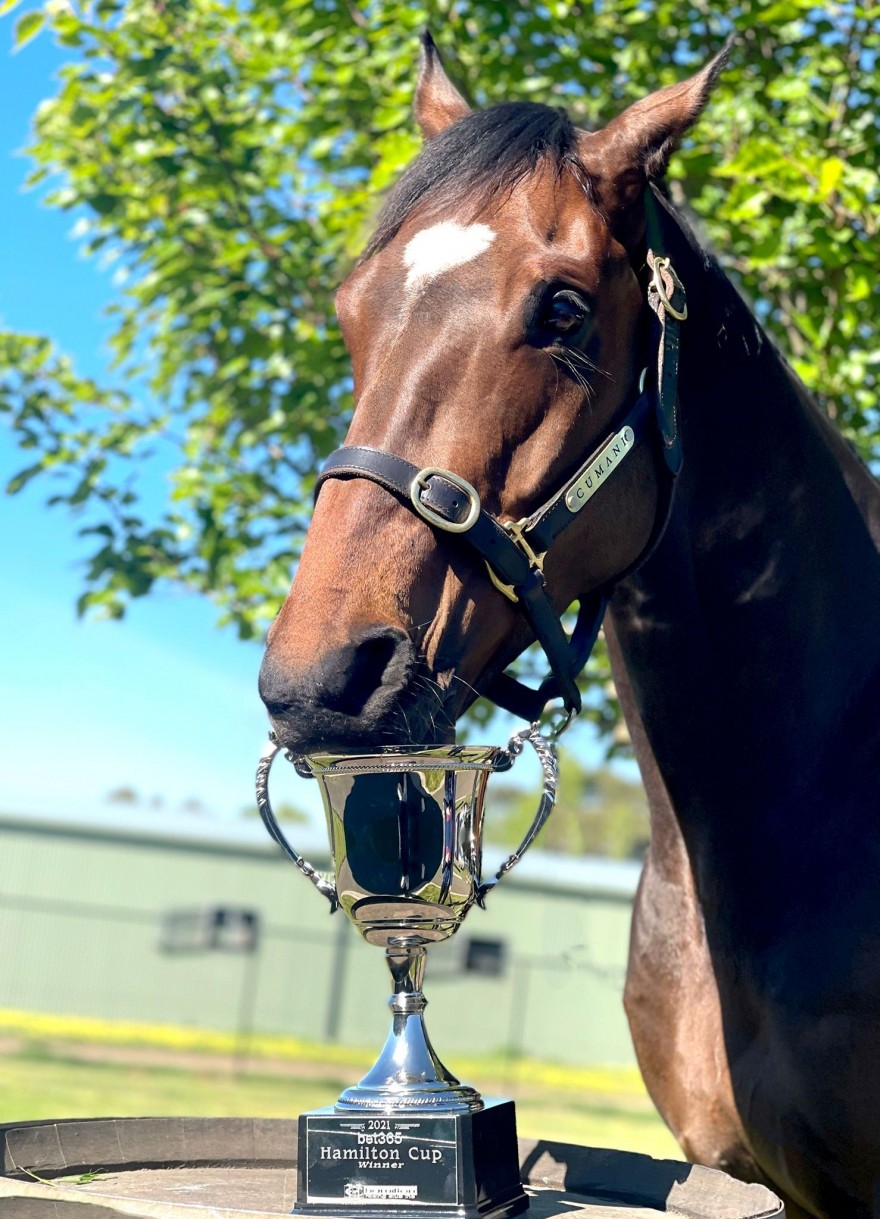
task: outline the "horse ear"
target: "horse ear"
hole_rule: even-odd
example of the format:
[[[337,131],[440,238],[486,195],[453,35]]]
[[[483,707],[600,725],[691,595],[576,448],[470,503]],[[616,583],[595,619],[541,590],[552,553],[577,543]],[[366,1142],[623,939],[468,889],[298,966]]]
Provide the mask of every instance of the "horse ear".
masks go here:
[[[431,139],[458,120],[472,113],[469,106],[446,74],[439,51],[429,31],[425,29],[422,33],[419,76],[414,101],[415,118],[425,139]]]
[[[685,81],[664,88],[633,104],[598,133],[584,136],[584,153],[598,160],[601,177],[616,187],[617,204],[626,206],[634,202],[649,181],[662,177],[672,154],[688,130],[700,115],[730,55],[733,39],[729,38],[722,50],[697,73]]]

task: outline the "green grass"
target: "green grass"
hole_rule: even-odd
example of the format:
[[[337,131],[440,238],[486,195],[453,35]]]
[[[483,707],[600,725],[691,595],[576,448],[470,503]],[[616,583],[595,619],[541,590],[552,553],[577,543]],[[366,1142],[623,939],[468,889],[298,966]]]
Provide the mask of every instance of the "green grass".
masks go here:
[[[49,1051],[42,1047],[28,1048],[4,1057],[0,1071],[4,1084],[0,1098],[0,1122],[65,1117],[167,1115],[213,1116],[295,1116],[299,1109],[325,1104],[344,1085],[330,1071],[325,1079],[297,1079],[250,1073],[239,1076],[215,1069],[209,1061],[202,1068],[107,1063],[77,1060],[75,1046],[67,1054],[62,1046]]]
[[[344,1051],[341,1064],[330,1047],[322,1062],[319,1047],[311,1047],[301,1058],[291,1055],[271,1061],[254,1056],[238,1074],[228,1055],[164,1048],[114,1043],[103,1048],[96,1040],[22,1040],[13,1041],[0,1061],[0,1122],[68,1117],[161,1115],[294,1117],[302,1110],[327,1104],[361,1073],[351,1059],[369,1066],[369,1054]],[[516,1099],[520,1135],[639,1151],[662,1157],[680,1158],[679,1149],[655,1112],[635,1072],[629,1068],[571,1069],[528,1060],[497,1060],[455,1065],[464,1077],[487,1095],[510,1095]]]

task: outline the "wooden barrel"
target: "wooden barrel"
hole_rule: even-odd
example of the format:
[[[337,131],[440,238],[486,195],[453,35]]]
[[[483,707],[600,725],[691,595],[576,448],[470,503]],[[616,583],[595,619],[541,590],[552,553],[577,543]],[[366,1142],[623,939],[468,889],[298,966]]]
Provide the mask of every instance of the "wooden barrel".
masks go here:
[[[295,1201],[297,1128],[295,1120],[215,1118],[129,1118],[49,1121],[0,1126],[3,1172],[0,1178],[0,1219],[211,1219],[252,1219],[289,1213]],[[780,1201],[761,1185],[743,1184],[718,1171],[631,1153],[545,1141],[519,1140],[523,1180],[528,1187],[531,1219],[640,1219],[660,1215],[697,1219],[766,1219],[785,1215]]]

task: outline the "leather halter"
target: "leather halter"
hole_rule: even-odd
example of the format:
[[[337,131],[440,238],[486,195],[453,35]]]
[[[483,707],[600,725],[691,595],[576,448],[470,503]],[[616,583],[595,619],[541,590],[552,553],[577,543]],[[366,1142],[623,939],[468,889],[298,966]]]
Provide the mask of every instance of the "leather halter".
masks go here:
[[[422,468],[383,450],[360,446],[343,446],[329,456],[317,480],[316,493],[329,478],[366,478],[376,483],[437,530],[457,536],[485,561],[490,579],[499,592],[520,606],[549,661],[551,673],[535,691],[503,672],[480,691],[498,705],[529,721],[537,721],[548,701],[561,697],[569,719],[581,710],[581,697],[575,680],[585,666],[597,638],[612,589],[611,582],[582,599],[570,640],[553,604],[543,573],[544,556],[559,536],[577,519],[582,508],[606,483],[633,448],[650,438],[652,421],[656,424],[666,466],[674,480],[682,465],[682,455],[677,416],[677,387],[680,323],[688,317],[684,289],[662,247],[657,206],[649,189],[645,197],[648,248],[647,263],[652,275],[647,298],[656,320],[656,374],[643,373],[637,396],[624,409],[601,444],[551,498],[521,521],[501,521],[481,507],[478,491],[452,471],[432,466]],[[668,515],[668,502],[643,553],[615,582],[639,565],[656,546]]]

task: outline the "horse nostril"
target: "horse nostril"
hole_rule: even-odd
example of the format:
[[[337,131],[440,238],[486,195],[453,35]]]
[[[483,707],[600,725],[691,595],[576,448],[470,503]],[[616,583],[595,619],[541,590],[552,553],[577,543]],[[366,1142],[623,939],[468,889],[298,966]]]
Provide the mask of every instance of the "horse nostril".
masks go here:
[[[258,680],[258,689],[261,698],[271,717],[282,716],[295,700],[295,692],[285,671],[277,665],[268,651],[263,657]]]
[[[281,721],[290,728],[298,724],[304,737],[306,726],[313,730],[315,717],[325,711],[356,721],[367,710],[370,715],[379,714],[408,683],[416,662],[414,646],[405,631],[389,626],[376,626],[342,647],[324,652],[308,669],[290,670],[266,652],[260,674],[260,693],[273,721]]]
[[[414,650],[410,639],[403,631],[389,627],[381,627],[373,630],[356,642],[342,648],[331,658],[325,658],[322,666],[322,678],[317,692],[320,702],[329,709],[350,716],[360,715],[366,704],[381,688],[391,694],[402,688],[407,681],[414,656]]]

